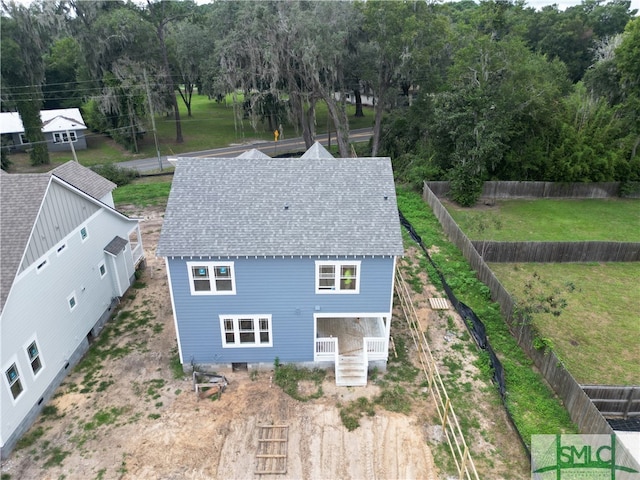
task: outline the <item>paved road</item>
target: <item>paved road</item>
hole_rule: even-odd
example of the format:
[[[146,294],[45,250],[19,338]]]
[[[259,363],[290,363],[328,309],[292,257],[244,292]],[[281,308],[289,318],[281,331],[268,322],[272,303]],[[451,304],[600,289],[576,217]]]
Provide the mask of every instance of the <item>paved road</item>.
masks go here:
[[[235,157],[248,150],[253,148],[259,150],[272,157],[279,154],[293,152],[297,152],[306,150],[304,140],[300,137],[296,138],[281,140],[277,142],[271,141],[261,141],[249,144],[238,144],[220,148],[196,152],[184,153],[170,156],[171,158],[180,157],[216,157],[221,158],[228,157]],[[153,170],[158,170],[160,162],[157,157],[129,161],[118,163],[121,167],[134,169],[140,172],[145,172]],[[371,128],[352,130],[349,138],[352,143],[364,142],[369,140],[373,133]],[[328,144],[328,138],[327,134],[317,135],[317,139],[325,148]],[[171,166],[167,156],[161,156],[162,168],[166,168]],[[332,142],[335,146],[335,136],[332,134]]]

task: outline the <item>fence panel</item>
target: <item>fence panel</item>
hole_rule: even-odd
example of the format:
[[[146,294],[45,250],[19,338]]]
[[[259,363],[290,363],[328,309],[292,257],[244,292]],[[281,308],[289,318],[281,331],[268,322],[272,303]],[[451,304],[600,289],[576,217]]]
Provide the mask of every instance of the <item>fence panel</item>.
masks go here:
[[[601,241],[559,242],[514,242],[479,240],[473,240],[472,244],[475,249],[486,262],[505,263],[541,263],[550,262],[554,263],[569,262],[633,262],[640,261],[640,243],[634,242],[607,242]]]

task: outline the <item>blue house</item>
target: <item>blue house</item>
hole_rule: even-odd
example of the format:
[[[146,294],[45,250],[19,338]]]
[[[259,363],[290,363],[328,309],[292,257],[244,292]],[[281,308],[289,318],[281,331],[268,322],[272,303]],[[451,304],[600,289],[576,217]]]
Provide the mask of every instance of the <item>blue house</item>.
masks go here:
[[[386,368],[388,353],[396,260],[403,248],[390,158],[335,158],[317,142],[300,158],[272,159],[254,149],[236,158],[180,158],[177,163],[157,252],[166,262],[180,357],[182,365],[242,368],[271,368],[277,356],[280,362],[327,368],[335,366],[337,385],[366,385],[368,367]]]

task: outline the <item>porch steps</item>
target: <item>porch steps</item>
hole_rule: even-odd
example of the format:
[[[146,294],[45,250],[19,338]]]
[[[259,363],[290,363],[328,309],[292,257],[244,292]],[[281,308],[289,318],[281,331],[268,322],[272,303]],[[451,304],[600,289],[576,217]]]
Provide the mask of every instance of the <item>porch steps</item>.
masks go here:
[[[337,386],[367,386],[367,367],[362,354],[357,354],[355,355],[339,355],[335,373]]]

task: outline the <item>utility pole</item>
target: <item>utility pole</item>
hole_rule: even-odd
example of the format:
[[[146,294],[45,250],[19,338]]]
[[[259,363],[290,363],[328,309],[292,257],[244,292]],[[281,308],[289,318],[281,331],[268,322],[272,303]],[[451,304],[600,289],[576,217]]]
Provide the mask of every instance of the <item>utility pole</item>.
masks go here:
[[[72,140],[70,135],[69,130],[66,130],[66,134],[68,142],[69,142],[74,159],[76,163],[79,163],[78,160],[75,149],[73,144],[73,140]]]
[[[147,78],[146,69],[143,69],[143,73],[145,84],[146,91],[149,105],[153,132],[156,149],[159,166],[160,171],[162,171],[162,162],[159,149],[156,129],[154,112],[153,109],[148,81]]]

